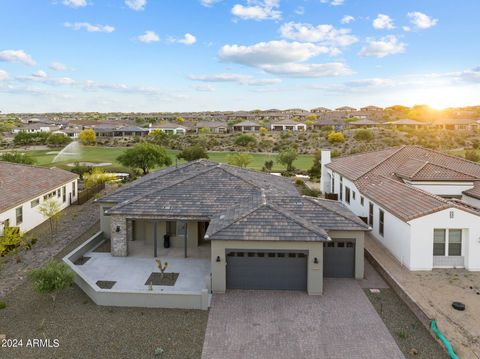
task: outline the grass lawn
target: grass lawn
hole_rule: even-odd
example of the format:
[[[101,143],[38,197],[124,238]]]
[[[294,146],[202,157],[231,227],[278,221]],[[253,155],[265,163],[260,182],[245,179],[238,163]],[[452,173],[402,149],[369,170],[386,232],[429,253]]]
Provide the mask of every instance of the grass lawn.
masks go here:
[[[85,146],[81,148],[81,154],[76,158],[72,158],[68,160],[59,162],[55,162],[55,166],[64,167],[68,163],[76,161],[95,162],[99,163],[104,162],[108,162],[115,166],[121,166],[115,159],[127,149],[120,147],[115,147]],[[272,160],[275,162],[273,169],[275,171],[280,171],[285,169],[285,167],[276,163],[276,154],[251,153],[252,161],[247,168],[261,170],[265,161]],[[52,166],[52,161],[58,151],[49,149],[51,150],[38,150],[26,151],[36,160],[38,165],[45,166]],[[302,170],[307,170],[313,165],[313,155],[299,155],[297,159],[294,163],[295,167]],[[209,152],[209,160],[226,163],[228,155],[234,152]],[[175,162],[176,155],[179,151],[168,150],[173,162]],[[184,162],[179,160],[179,163]]]

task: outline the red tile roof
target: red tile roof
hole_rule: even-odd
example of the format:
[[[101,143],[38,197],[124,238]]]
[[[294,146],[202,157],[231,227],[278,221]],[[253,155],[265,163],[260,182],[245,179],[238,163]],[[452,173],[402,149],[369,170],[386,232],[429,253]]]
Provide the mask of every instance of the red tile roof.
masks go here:
[[[57,168],[49,168],[24,165],[0,161],[0,213],[47,193],[64,184],[77,178],[79,175]]]

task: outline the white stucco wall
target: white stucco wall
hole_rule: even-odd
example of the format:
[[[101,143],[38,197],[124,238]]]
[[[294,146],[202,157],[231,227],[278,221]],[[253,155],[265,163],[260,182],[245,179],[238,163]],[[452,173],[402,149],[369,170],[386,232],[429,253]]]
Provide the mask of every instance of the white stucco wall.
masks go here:
[[[3,229],[4,227],[3,222],[8,219],[11,227],[20,227],[20,232],[26,232],[32,229],[47,220],[48,218],[44,217],[39,211],[39,207],[44,201],[43,196],[54,191],[62,190],[63,185],[66,187],[66,201],[63,203],[62,191],[59,198],[56,194],[53,198],[59,203],[61,211],[62,210],[69,206],[70,195],[72,192],[73,183],[75,183],[75,196],[72,195],[72,201],[76,201],[78,194],[78,184],[76,179],[73,181],[68,182],[61,186],[53,188],[50,190],[37,196],[32,198],[25,202],[12,208],[0,213],[0,235],[3,234]],[[23,221],[19,226],[16,222],[16,208],[21,206],[23,209]],[[40,204],[33,208],[31,206],[31,201],[38,199],[40,200]]]
[[[465,269],[473,271],[480,271],[480,217],[465,211],[455,208],[451,208],[426,216],[410,221],[411,229],[411,242],[412,270],[428,270],[432,269],[433,261],[433,231],[435,228],[440,229],[462,229],[462,254],[465,259]],[[450,214],[453,210],[453,218],[450,218]]]
[[[469,204],[477,207],[480,208],[480,199],[475,198],[470,196],[468,196],[464,194],[463,196],[462,194],[462,200]]]
[[[462,192],[467,190],[473,188],[473,182],[466,182],[462,183],[456,182],[414,182],[406,181],[406,183],[423,190],[436,195],[443,196],[462,196]]]

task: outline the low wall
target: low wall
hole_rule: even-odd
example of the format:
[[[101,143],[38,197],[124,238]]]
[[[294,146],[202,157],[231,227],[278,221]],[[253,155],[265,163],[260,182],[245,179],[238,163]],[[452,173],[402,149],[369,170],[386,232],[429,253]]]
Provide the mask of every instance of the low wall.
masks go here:
[[[193,309],[207,310],[209,306],[209,292],[206,288],[199,292],[179,291],[150,291],[146,290],[142,291],[123,291],[111,289],[101,289],[86,276],[74,263],[79,258],[102,243],[105,239],[103,237],[103,232],[98,232],[93,236],[62,259],[71,268],[75,275],[75,282],[97,305],[108,306],[133,307],[166,308]]]

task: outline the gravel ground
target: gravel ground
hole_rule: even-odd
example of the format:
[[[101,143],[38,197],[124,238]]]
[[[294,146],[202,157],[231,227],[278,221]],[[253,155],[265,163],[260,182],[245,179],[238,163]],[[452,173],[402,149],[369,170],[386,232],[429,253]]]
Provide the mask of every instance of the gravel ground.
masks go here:
[[[370,300],[382,319],[406,358],[431,359],[448,359],[449,357],[439,344],[419,321],[404,302],[389,288],[380,289],[380,293],[371,293],[369,289],[365,289],[365,293]],[[418,354],[411,353],[414,348]]]
[[[56,358],[129,358],[163,358],[200,358],[203,344],[208,315],[208,311],[161,309],[105,307],[95,305],[82,290],[75,286],[59,294],[54,309],[50,296],[35,293],[29,282],[25,281],[3,299],[7,302],[7,308],[0,311],[0,336],[5,335],[9,338],[23,339],[24,348],[10,349],[0,348],[0,359]],[[59,339],[61,345],[57,348],[26,348],[27,340],[32,338],[49,339]],[[88,238],[81,236],[67,245],[56,257],[62,257]],[[163,355],[155,356],[154,352],[157,347],[164,350]]]

